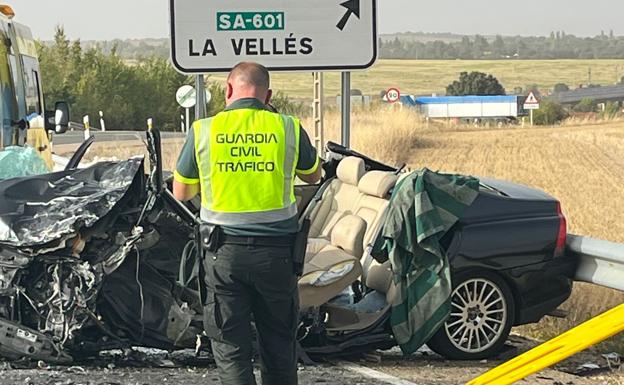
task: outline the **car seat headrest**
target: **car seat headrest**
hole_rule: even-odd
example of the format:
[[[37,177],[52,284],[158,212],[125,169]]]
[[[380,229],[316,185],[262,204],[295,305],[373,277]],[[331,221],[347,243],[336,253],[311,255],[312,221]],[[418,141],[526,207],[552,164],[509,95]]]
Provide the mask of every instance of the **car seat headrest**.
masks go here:
[[[391,172],[375,171],[370,171],[363,176],[360,180],[358,186],[359,189],[362,193],[386,199],[391,189],[397,184],[398,176]]]
[[[365,173],[365,166],[364,162],[361,158],[355,157],[347,157],[341,160],[337,168],[337,175],[338,179],[345,183],[355,186],[357,186],[359,181]]]

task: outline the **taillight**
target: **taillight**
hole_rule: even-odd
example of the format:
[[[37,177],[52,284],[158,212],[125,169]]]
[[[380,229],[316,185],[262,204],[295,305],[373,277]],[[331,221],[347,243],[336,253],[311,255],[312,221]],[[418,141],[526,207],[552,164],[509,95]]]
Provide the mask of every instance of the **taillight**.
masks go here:
[[[556,242],[555,257],[563,255],[564,253],[566,243],[567,231],[567,222],[565,217],[562,211],[560,202],[557,202],[556,208],[557,210],[557,214],[560,220],[558,233]]]

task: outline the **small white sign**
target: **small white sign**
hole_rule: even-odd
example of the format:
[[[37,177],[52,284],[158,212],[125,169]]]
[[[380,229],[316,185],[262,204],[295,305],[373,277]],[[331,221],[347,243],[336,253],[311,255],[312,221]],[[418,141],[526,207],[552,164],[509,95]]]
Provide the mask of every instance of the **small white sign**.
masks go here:
[[[189,85],[184,85],[177,90],[176,95],[176,99],[180,106],[184,108],[191,108],[195,106],[196,102],[196,93],[195,88]]]
[[[176,93],[176,99],[180,106],[184,108],[191,108],[195,106],[197,97],[195,88],[189,85],[185,85],[180,87]],[[210,91],[207,89],[205,90],[206,100],[206,104],[211,101],[212,95]]]
[[[386,93],[386,100],[390,103],[395,103],[399,101],[400,101],[401,94],[398,88],[390,88]]]
[[[526,110],[534,110],[539,109],[540,105],[538,100],[533,92],[530,92],[530,93],[525,100],[523,108]]]
[[[373,65],[377,58],[377,0],[177,0],[170,0],[171,54],[173,65],[182,73],[228,72],[236,63],[243,61],[257,61],[274,71],[331,71],[364,69]]]

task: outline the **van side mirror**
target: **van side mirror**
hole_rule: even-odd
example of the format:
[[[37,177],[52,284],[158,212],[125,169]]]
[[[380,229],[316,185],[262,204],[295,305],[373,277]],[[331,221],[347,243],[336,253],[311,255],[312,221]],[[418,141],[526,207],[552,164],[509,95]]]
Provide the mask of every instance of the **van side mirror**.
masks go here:
[[[68,130],[70,118],[69,104],[63,101],[55,102],[55,113],[54,118],[55,132],[59,134],[65,133]]]

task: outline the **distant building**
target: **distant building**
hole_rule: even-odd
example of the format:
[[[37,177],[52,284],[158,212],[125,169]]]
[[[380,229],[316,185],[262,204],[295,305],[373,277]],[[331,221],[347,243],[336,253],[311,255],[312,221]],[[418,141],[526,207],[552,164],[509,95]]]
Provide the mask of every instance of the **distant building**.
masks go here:
[[[427,118],[472,118],[479,119],[502,118],[516,118],[520,115],[524,115],[525,111],[521,108],[525,97],[517,96],[512,96],[460,96],[426,97],[402,96],[400,101],[403,105],[415,107]]]

